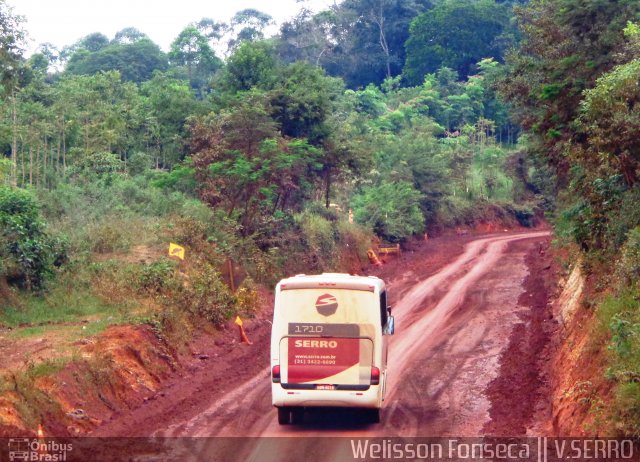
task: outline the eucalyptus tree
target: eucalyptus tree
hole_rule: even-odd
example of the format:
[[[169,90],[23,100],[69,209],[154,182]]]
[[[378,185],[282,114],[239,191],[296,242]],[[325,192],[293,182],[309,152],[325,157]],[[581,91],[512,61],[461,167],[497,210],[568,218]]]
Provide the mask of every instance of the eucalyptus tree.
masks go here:
[[[16,95],[24,45],[26,34],[22,26],[24,18],[13,13],[13,8],[9,6],[5,0],[0,0],[0,84],[2,87],[2,97],[10,99],[12,108],[11,115],[12,124],[11,147],[11,160],[12,164],[11,183],[15,186],[17,179],[17,128]]]
[[[222,73],[221,80],[222,86],[229,92],[247,91],[255,87],[262,89],[272,89],[276,81],[279,63],[275,54],[275,50],[273,44],[269,41],[264,40],[256,42],[245,42],[239,45],[228,59],[225,67]]]
[[[183,29],[170,46],[169,58],[171,65],[186,70],[186,75],[193,89],[198,91],[200,96],[203,97],[208,88],[210,81],[215,71],[222,67],[222,62],[215,54],[214,50],[209,43],[209,39],[196,25],[192,24]]]
[[[137,85],[129,82],[122,82],[119,72],[111,71],[88,76],[64,76],[55,88],[56,96],[54,107],[57,131],[60,135],[62,162],[65,167],[69,161],[68,155],[72,147],[77,149],[73,151],[77,157],[98,152],[114,152],[125,158],[136,142],[134,132],[141,123]]]
[[[346,0],[332,6],[328,10],[314,14],[304,10],[295,18],[282,26],[280,37],[281,44],[280,49],[285,61],[301,58],[317,65],[321,65],[332,75],[343,77],[350,88],[365,87],[370,83],[380,84],[387,78],[398,75],[402,72],[405,59],[405,50],[404,45],[409,35],[409,25],[415,17],[431,8],[431,0]]]
[[[380,83],[385,79],[400,74],[405,60],[405,43],[409,36],[409,25],[414,18],[432,7],[432,2],[428,0],[346,0],[339,5],[339,11],[348,18],[352,18],[353,24],[348,33],[353,41],[356,54],[356,59],[365,61],[355,63],[362,73],[366,71],[364,66],[368,65],[377,71],[368,82]]]
[[[116,43],[123,45],[132,44],[144,39],[149,39],[149,37],[144,33],[133,27],[128,27],[119,31],[115,34],[114,38],[111,42],[111,44]]]
[[[337,42],[334,37],[337,24],[337,17],[335,11],[329,10],[314,13],[304,7],[293,19],[282,24],[278,38],[277,45],[278,54],[283,61],[287,63],[299,61],[306,61],[317,66],[327,67],[332,58]]]
[[[269,15],[256,9],[248,8],[236,12],[229,22],[228,30],[229,38],[227,42],[227,52],[233,52],[241,43],[255,41],[264,39],[264,32],[267,27],[273,24],[273,18]]]
[[[188,118],[204,112],[204,103],[196,101],[187,81],[175,79],[166,74],[157,73],[152,79],[142,85],[140,91],[142,102],[143,117],[142,124],[142,137],[144,141],[144,151],[153,155],[156,167],[167,167],[173,165],[184,157],[184,140],[186,136],[186,122]]]
[[[510,27],[511,11],[508,5],[498,3],[493,0],[444,0],[429,11],[415,18],[411,24],[409,37],[406,43],[407,56],[403,74],[407,82],[412,85],[420,85],[426,74],[431,73],[442,67],[452,68],[463,78],[473,74],[476,63],[484,58],[502,59],[506,44],[500,38]]]
[[[65,73],[79,75],[92,75],[98,72],[118,70],[124,80],[140,83],[151,78],[154,72],[166,70],[168,65],[167,57],[161,50],[158,45],[151,41],[146,35],[134,28],[126,28],[116,33],[112,41],[104,43],[105,37],[100,34],[92,34],[65,51],[67,58]]]

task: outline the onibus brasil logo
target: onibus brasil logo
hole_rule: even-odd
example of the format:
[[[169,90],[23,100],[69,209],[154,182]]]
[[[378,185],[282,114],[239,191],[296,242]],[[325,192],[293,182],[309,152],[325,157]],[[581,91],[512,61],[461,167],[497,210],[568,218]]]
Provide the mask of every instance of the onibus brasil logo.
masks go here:
[[[73,445],[69,443],[64,444],[53,441],[45,441],[40,439],[20,438],[12,438],[8,440],[9,454],[9,462],[20,461],[43,462],[64,462],[68,460],[66,455],[73,450]]]

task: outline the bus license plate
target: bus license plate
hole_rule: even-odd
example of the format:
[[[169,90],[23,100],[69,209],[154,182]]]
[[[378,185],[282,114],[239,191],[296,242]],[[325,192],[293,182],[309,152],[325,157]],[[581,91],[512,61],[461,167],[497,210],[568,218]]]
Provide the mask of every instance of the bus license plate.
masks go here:
[[[317,390],[334,390],[336,389],[335,385],[329,384],[319,384],[314,388]]]

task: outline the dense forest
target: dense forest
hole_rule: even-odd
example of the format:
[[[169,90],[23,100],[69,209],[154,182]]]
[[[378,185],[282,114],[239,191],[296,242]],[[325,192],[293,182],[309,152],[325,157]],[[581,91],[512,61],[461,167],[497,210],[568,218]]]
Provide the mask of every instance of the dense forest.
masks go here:
[[[236,313],[250,312],[256,302],[256,284],[270,284],[286,274],[348,268],[350,258],[364,258],[373,238],[393,243],[483,222],[532,226],[543,211],[556,228],[558,245],[571,249],[607,293],[596,300],[605,328],[611,328],[611,380],[615,382],[617,403],[612,415],[624,433],[640,434],[640,343],[638,339],[640,255],[640,153],[638,143],[640,85],[640,4],[633,1],[345,0],[317,14],[303,8],[271,38],[264,35],[273,18],[260,10],[241,10],[227,22],[198,17],[180,32],[167,54],[142,32],[130,27],[109,38],[98,31],[59,51],[44,43],[32,56],[25,56],[23,21],[0,0],[0,298],[0,324],[60,321],[89,313],[111,313],[110,322],[149,322],[161,329],[178,331],[179,311],[219,323]],[[127,257],[165,246],[170,241],[182,244],[193,257],[186,265],[162,257],[150,263]],[[240,264],[249,276],[238,291],[231,291],[222,281],[219,266],[228,256]],[[162,310],[140,311],[137,307],[150,301]]]

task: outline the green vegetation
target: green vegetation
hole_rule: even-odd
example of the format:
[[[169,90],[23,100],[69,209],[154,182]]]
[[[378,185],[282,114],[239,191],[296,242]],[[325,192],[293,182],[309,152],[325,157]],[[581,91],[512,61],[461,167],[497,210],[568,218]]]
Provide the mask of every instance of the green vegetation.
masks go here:
[[[20,20],[1,2],[7,27],[6,50],[13,50],[18,74],[7,72],[0,132],[0,144],[6,154],[0,169],[5,186],[0,190],[2,289],[7,302],[0,315],[6,325],[54,323],[95,316],[115,322],[153,317],[153,307],[220,324],[238,311],[251,310],[255,283],[269,283],[291,272],[360,267],[373,233],[393,243],[451,226],[472,225],[486,219],[531,225],[538,202],[530,175],[535,169],[515,142],[518,130],[509,120],[508,109],[495,92],[495,81],[503,73],[501,47],[479,48],[505,32],[512,6],[485,1],[456,10],[454,15],[475,27],[477,35],[464,39],[481,54],[470,55],[461,49],[446,51],[457,59],[435,61],[425,68],[412,67],[425,41],[425,17],[436,29],[453,21],[449,2],[348,0],[316,16],[303,11],[274,38],[263,39],[271,18],[258,10],[240,10],[227,24],[205,18],[183,28],[166,56],[145,34],[133,28],[123,29],[111,39],[98,32],[88,35],[57,54],[49,46],[25,60],[20,54]],[[230,290],[220,271],[231,256],[250,276],[237,294]],[[169,240],[186,246],[189,260],[179,264],[162,258]],[[352,208],[356,223],[348,223],[347,210]],[[405,66],[405,42],[411,59]],[[224,62],[215,52],[224,49]]]
[[[45,278],[51,275],[55,264],[60,266],[65,258],[64,246],[62,241],[54,239],[47,235],[44,223],[33,195],[27,191],[0,186],[0,280],[0,295],[4,286],[5,290],[8,282],[29,290],[39,290],[43,287]]]
[[[476,225],[485,221],[533,226],[539,206],[552,203],[544,166],[529,157],[527,145],[495,87],[505,72],[502,53],[515,36],[509,25],[512,14],[511,2],[466,2],[461,10],[437,0],[346,0],[316,15],[303,10],[274,37],[264,38],[272,18],[258,10],[241,10],[226,23],[204,18],[183,28],[166,54],[141,31],[128,27],[111,38],[94,32],[59,52],[45,45],[29,58],[23,57],[21,20],[0,0],[0,150],[0,325],[13,329],[7,336],[18,341],[41,335],[64,343],[100,333],[113,324],[147,323],[164,346],[185,345],[196,329],[222,325],[235,315],[254,316],[259,290],[290,274],[329,271],[362,272],[374,235],[390,242],[405,242],[428,231],[433,234],[452,227]],[[30,424],[37,421],[39,408],[54,412],[37,380],[66,366],[68,350],[59,348],[61,358],[34,364],[5,382],[26,402],[20,412]],[[88,383],[108,384],[112,365],[108,356],[87,360],[71,359]],[[431,50],[429,30],[448,28],[457,20],[475,34],[455,34],[456,43],[442,53]],[[166,257],[169,241],[185,246],[186,258],[180,261]],[[242,268],[232,285],[227,272],[230,264]]]
[[[264,38],[272,17],[253,8],[237,12],[227,23],[205,17],[184,27],[166,54],[140,31],[127,27],[111,39],[96,31],[59,52],[46,45],[25,59],[21,19],[0,1],[0,323],[12,327],[28,325],[19,335],[36,335],[55,323],[91,320],[84,330],[90,335],[119,322],[147,322],[161,339],[183,338],[204,320],[216,326],[238,313],[250,316],[257,304],[257,284],[269,285],[289,273],[359,269],[374,234],[389,242],[404,242],[416,235],[489,221],[533,226],[541,209],[552,217],[559,241],[584,254],[584,267],[604,294],[592,297],[608,349],[607,379],[612,381],[614,408],[606,411],[591,382],[575,386],[576,392],[597,405],[598,419],[613,421],[621,433],[639,436],[640,313],[638,309],[640,265],[640,105],[640,5],[637,1],[345,0],[317,14],[303,9],[272,38]],[[43,400],[32,385],[36,377],[55,371],[59,364],[46,363],[12,381],[38,402]],[[248,276],[235,292],[224,274],[231,258]],[[185,246],[188,258],[182,263],[164,257],[169,241]],[[103,380],[108,366],[98,366],[91,380]]]
[[[410,36],[406,44],[407,55],[404,73],[407,80],[413,84],[419,84],[426,73],[433,72],[444,66],[452,68],[464,77],[471,75],[471,71],[481,59],[489,57],[499,57],[513,41],[508,34],[510,14],[509,3],[497,4],[492,0],[446,0],[437,4],[433,9],[418,16],[411,23]]]
[[[570,242],[584,253],[584,267],[599,294],[590,294],[590,305],[596,308],[601,325],[599,330],[607,333],[609,347],[607,379],[612,381],[614,406],[604,415],[621,434],[640,436],[638,379],[640,372],[640,317],[638,288],[640,204],[638,127],[640,36],[636,22],[640,16],[640,4],[632,1],[619,2],[568,0],[552,1],[533,0],[526,6],[516,10],[523,41],[507,58],[508,72],[500,84],[502,93],[516,108],[515,113],[523,126],[530,134],[531,151],[552,168],[557,181],[558,200],[555,215],[557,235],[566,244]]]

